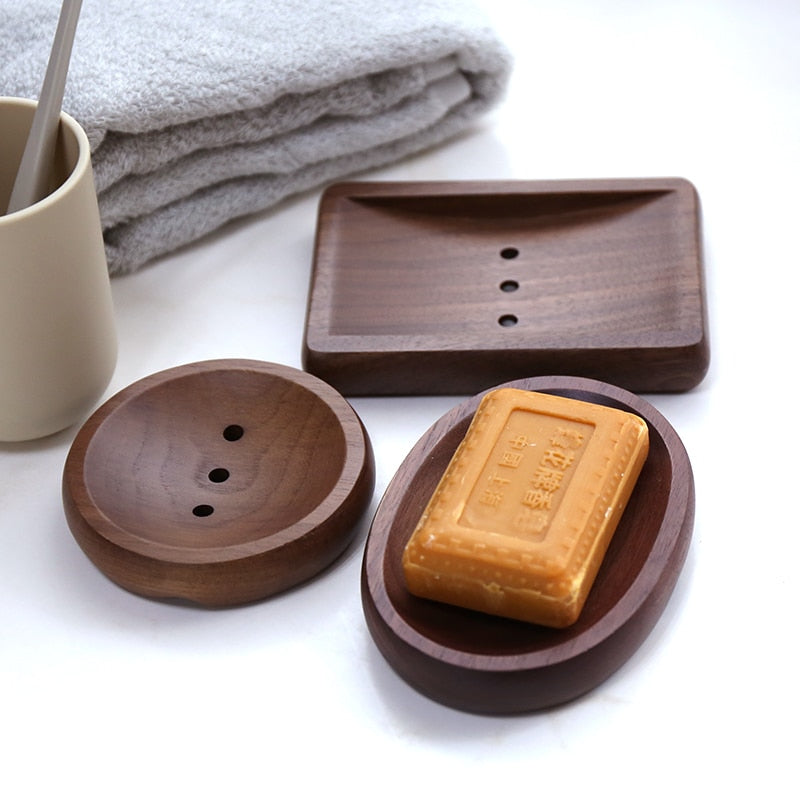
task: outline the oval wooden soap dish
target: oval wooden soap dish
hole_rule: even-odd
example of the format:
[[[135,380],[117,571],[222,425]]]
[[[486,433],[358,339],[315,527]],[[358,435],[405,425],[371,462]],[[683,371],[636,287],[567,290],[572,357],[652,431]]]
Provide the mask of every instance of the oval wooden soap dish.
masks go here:
[[[688,550],[694,518],[694,487],[690,462],[681,441],[664,417],[646,401],[620,388],[594,380],[569,377],[536,377],[503,384],[527,390],[546,392],[631,411],[646,419],[650,433],[650,453],[578,621],[567,629],[552,629],[487,615],[411,596],[406,588],[401,563],[402,550],[467,428],[482,395],[466,400],[435,423],[410,452],[387,489],[374,518],[365,549],[362,573],[362,601],[368,627],[381,653],[400,676],[421,692],[443,704],[475,713],[498,714],[528,712],[570,701],[602,683],[634,653],[660,617],[673,589]]]
[[[146,596],[187,600],[206,606],[227,606],[258,600],[308,579],[330,564],[352,540],[357,522],[370,501],[374,484],[374,463],[368,436],[354,410],[335,390],[317,378],[293,368],[257,361],[221,359],[176,367],[138,381],[111,398],[82,426],[67,456],[63,478],[63,502],[70,530],[91,561],[112,580],[132,591]]]

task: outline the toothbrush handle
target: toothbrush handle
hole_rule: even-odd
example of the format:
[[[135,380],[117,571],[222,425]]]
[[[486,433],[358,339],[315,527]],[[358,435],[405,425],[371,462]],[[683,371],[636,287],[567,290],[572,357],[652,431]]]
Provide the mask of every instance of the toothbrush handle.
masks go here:
[[[67,73],[82,0],[63,0],[60,16],[39,100],[9,202],[8,213],[22,209],[42,199],[47,193]]]

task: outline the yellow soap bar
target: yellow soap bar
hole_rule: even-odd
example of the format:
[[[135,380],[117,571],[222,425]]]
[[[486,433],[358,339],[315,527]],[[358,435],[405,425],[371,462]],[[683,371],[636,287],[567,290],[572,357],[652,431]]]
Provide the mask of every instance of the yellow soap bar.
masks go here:
[[[411,594],[496,615],[562,628],[576,622],[647,455],[649,442],[646,422],[633,413],[563,397],[503,387],[486,394],[403,552],[403,570]]]

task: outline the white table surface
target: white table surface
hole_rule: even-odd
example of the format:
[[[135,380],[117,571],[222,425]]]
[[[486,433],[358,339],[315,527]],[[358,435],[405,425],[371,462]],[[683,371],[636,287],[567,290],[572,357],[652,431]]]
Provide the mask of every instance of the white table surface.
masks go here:
[[[354,795],[484,797],[689,796],[740,788],[762,797],[797,797],[798,631],[798,414],[791,389],[797,370],[798,189],[800,178],[800,7],[797,0],[652,2],[492,0],[487,5],[518,60],[507,99],[468,134],[432,152],[362,176],[367,179],[509,179],[683,176],[693,181],[702,199],[713,366],[704,382],[690,394],[645,397],[668,418],[686,444],[696,474],[697,510],[691,550],[673,597],[649,639],[622,669],[588,696],[555,710],[512,718],[487,718],[454,711],[422,697],[395,676],[377,651],[365,627],[359,596],[360,559],[371,511],[345,556],[313,583],[249,607],[213,612],[142,599],[111,584],[84,556],[69,533],[61,508],[60,473],[76,428],[34,443],[0,445],[0,791],[2,797],[214,797],[321,796],[336,789]],[[318,194],[315,190],[112,283],[120,336],[119,364],[106,397],[142,377],[175,364],[220,357],[253,358],[299,366]],[[352,399],[376,448],[377,482],[371,512],[404,456],[424,430],[462,398],[453,397]]]

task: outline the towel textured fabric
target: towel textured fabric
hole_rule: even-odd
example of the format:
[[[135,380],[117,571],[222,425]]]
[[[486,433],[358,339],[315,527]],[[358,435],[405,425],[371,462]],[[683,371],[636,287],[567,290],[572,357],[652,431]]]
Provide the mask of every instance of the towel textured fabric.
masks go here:
[[[330,0],[322,4],[311,0],[138,0],[83,0],[63,105],[83,126],[89,136],[110,272],[130,271],[164,253],[199,238],[232,219],[263,209],[294,193],[319,186],[349,174],[391,162],[453,137],[501,97],[510,71],[509,55],[478,7],[465,0]],[[38,98],[60,9],[58,0],[0,0],[0,94]]]

